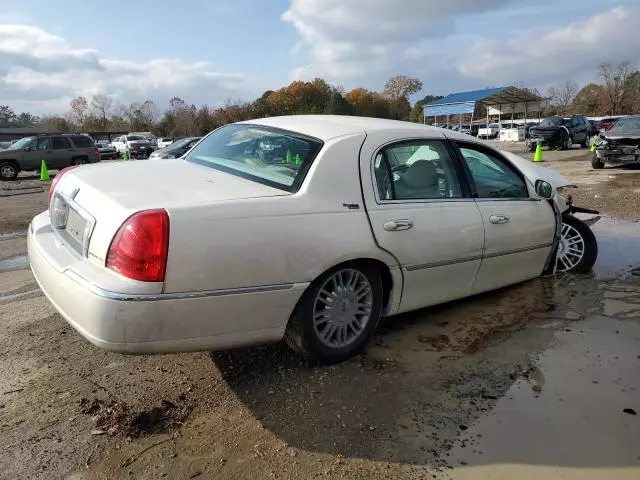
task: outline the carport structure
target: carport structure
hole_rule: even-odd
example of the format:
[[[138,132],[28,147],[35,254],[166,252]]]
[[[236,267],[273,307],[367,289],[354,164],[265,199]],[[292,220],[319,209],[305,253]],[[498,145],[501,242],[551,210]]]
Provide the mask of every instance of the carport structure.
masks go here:
[[[471,123],[473,123],[474,115],[478,113],[478,106],[484,106],[486,110],[486,122],[488,127],[490,115],[499,115],[498,124],[503,114],[511,114],[512,124],[514,113],[524,113],[525,124],[529,113],[536,113],[539,121],[543,98],[529,91],[511,86],[454,93],[429,103],[423,107],[425,124],[427,117],[434,117],[434,123],[438,123],[436,118],[446,116],[448,124],[450,116],[458,115],[461,124],[463,115],[471,115]]]

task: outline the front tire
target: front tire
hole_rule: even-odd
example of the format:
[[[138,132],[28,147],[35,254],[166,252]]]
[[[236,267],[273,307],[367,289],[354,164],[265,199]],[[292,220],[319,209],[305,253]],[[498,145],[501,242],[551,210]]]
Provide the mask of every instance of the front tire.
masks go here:
[[[604,168],[605,165],[603,161],[595,154],[594,154],[591,160],[592,168],[596,169],[600,169]]]
[[[383,287],[380,273],[375,267],[360,263],[347,263],[334,268],[323,274],[311,284],[298,303],[287,326],[285,337],[287,344],[297,353],[310,360],[322,363],[334,363],[343,361],[359,353],[366,345],[374,332],[382,312]]]
[[[19,172],[19,168],[16,162],[10,161],[0,161],[0,180],[6,181],[15,180],[18,176]]]
[[[566,134],[562,137],[561,142],[561,149],[564,150],[569,150],[572,148],[573,142],[571,135],[566,135]]]
[[[596,238],[589,226],[577,218],[571,215],[564,215],[562,218],[562,229],[560,242],[556,258],[556,270],[562,273],[566,272],[577,273],[588,273],[593,267],[597,258],[598,252],[598,247]]]

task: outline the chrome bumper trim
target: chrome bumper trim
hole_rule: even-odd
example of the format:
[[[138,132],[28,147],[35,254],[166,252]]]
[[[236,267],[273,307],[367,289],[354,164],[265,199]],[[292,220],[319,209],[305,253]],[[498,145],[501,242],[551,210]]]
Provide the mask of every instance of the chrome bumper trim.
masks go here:
[[[200,291],[148,294],[139,294],[115,292],[107,290],[92,283],[72,270],[68,269],[63,273],[95,295],[111,300],[122,301],[157,301],[198,298],[257,293],[286,290],[292,289],[295,284],[282,284],[232,288]]]

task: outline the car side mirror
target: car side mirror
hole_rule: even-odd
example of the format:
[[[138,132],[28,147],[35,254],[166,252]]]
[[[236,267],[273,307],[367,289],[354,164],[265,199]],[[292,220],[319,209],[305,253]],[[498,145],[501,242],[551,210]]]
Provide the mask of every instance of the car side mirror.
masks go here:
[[[537,180],[535,184],[535,190],[537,195],[543,198],[548,199],[552,198],[553,188],[551,184],[543,180]]]

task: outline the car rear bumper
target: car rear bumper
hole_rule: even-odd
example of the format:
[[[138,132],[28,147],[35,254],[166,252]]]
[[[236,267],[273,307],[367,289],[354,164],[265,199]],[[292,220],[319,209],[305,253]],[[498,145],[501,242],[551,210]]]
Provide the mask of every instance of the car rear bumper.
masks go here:
[[[83,276],[67,261],[70,253],[54,234],[46,212],[35,217],[28,230],[28,253],[32,271],[43,292],[59,313],[84,337],[98,347],[116,352],[145,354],[227,349],[236,347],[274,342],[281,339],[291,312],[308,284],[304,283],[202,292],[189,292],[177,294],[124,294],[103,289],[87,278],[87,261],[78,257],[77,262],[84,262]],[[104,268],[94,265],[95,269]]]

